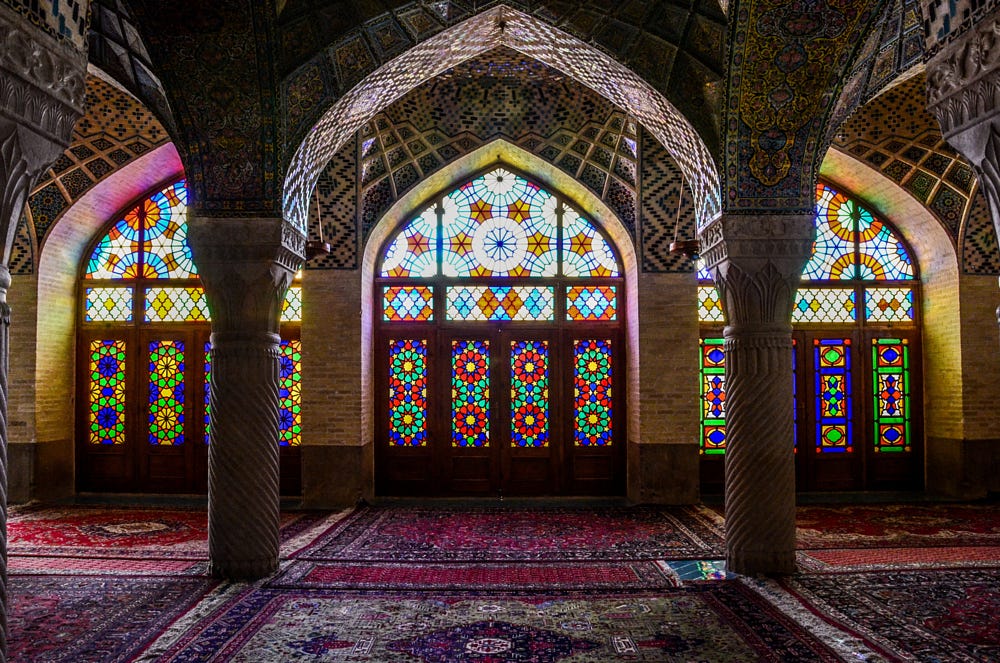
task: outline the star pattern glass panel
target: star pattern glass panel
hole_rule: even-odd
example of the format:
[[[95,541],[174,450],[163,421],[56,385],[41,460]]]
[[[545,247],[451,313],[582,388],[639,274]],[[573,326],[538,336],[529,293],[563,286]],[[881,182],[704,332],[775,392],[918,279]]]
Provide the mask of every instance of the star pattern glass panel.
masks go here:
[[[866,288],[865,293],[865,303],[866,319],[870,322],[912,322],[914,318],[913,297],[912,288]]]
[[[712,282],[712,277],[711,273],[703,259],[699,258],[695,263],[696,273],[696,277],[699,282]]]
[[[291,286],[287,291],[282,307],[281,322],[301,322],[302,318],[302,290],[301,286]]]
[[[407,223],[388,246],[384,255],[380,275],[384,277],[428,277],[436,275],[438,270],[438,254],[437,243],[438,224],[436,212],[433,206],[426,209]]]
[[[140,236],[140,216],[136,210],[131,210],[125,218],[117,221],[109,232],[100,240],[92,251],[84,278],[89,279],[127,279],[139,276]]]
[[[906,249],[885,223],[863,208],[854,203],[857,208],[857,222],[859,247],[858,266],[859,277],[865,280],[909,280],[914,278],[914,271],[911,259]]]
[[[426,340],[389,340],[389,417],[388,428],[390,445],[405,447],[421,447],[427,445],[427,347]]]
[[[726,390],[724,339],[718,338],[700,339],[700,350],[701,396],[702,404],[701,411],[700,454],[720,456],[725,454],[726,444],[726,431],[725,412]]]
[[[202,287],[155,287],[146,289],[145,308],[145,322],[200,322],[209,321],[210,317],[206,297]]]
[[[211,345],[210,341],[206,341],[204,345],[204,422],[204,442],[207,446],[210,442],[210,416],[211,412],[210,401],[211,367]]]
[[[816,453],[841,453],[853,451],[853,435],[850,339],[838,338],[836,339],[814,339],[814,355],[816,426],[817,435]]]
[[[547,341],[535,341],[524,340],[511,342],[511,446],[540,448],[549,446],[549,347]]]
[[[725,320],[721,301],[716,286],[698,286],[699,314],[699,322],[724,322]]]
[[[557,199],[536,185],[502,168],[498,168],[465,184],[444,198],[442,224],[442,273],[447,276],[466,277],[482,276],[511,277],[555,276],[558,269],[556,248],[558,237],[556,210]]]
[[[125,428],[126,394],[126,356],[127,346],[125,340],[108,339],[90,341],[89,371],[90,375],[89,386],[88,440],[90,444],[101,445],[123,445],[126,439]]]
[[[591,339],[589,340],[575,340],[573,344],[574,370],[574,445],[579,446],[610,446],[612,442],[612,358],[611,341],[607,339]]]
[[[565,209],[563,221],[563,234],[561,255],[563,263],[563,274],[568,277],[615,277],[620,276],[617,260],[614,251],[603,236],[591,222],[569,209]]]
[[[817,185],[816,222],[816,237],[812,255],[803,272],[803,280],[842,280],[855,278],[854,252],[856,237],[858,207],[853,201],[822,183]]]
[[[192,259],[186,233],[187,195],[186,183],[181,181],[149,197],[139,208],[139,213],[143,218],[145,230],[144,277],[149,278],[195,278],[198,274]]]
[[[796,300],[792,312],[792,322],[797,323],[855,323],[856,310],[855,303],[855,290],[842,288],[799,288],[796,294]]]
[[[907,339],[891,338],[872,339],[872,357],[874,393],[873,421],[874,431],[874,452],[879,453],[903,454],[911,452],[910,383],[909,348]]]
[[[392,322],[399,321],[433,321],[433,287],[427,286],[384,286],[383,291],[382,305],[383,313],[383,320]]]
[[[302,430],[301,407],[301,372],[302,368],[301,347],[301,340],[282,340],[280,344],[279,371],[279,446],[300,447]]]
[[[451,366],[452,370],[452,447],[488,447],[490,434],[489,410],[490,406],[490,345],[488,340],[454,340],[452,344]]]
[[[566,288],[567,298],[567,320],[584,321],[612,321],[617,319],[617,286],[574,286]]]
[[[131,322],[133,315],[133,289],[128,287],[85,288],[85,322]]]
[[[148,413],[147,424],[148,442],[152,445],[169,445],[178,446],[184,443],[185,416],[184,412],[185,394],[184,384],[185,376],[185,343],[179,340],[158,340],[149,342],[148,381]]]
[[[485,321],[524,321],[528,320],[549,321],[554,319],[554,288],[534,286],[458,286],[446,288],[446,315],[448,320]]]

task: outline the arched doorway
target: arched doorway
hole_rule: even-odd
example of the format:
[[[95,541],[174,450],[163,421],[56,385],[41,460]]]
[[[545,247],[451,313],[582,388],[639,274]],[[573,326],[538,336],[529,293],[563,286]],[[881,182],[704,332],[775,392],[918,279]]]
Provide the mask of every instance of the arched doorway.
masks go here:
[[[79,491],[154,493],[204,493],[207,489],[208,421],[208,385],[211,378],[210,312],[187,241],[187,189],[183,180],[153,190],[112,220],[99,232],[85,258],[79,282],[79,312],[77,342],[76,486]],[[294,285],[286,296],[281,325],[280,411],[281,493],[291,495],[300,493],[301,383],[301,287]]]
[[[920,284],[912,252],[889,222],[870,211],[863,203],[822,182],[817,185],[816,242],[804,272],[792,314],[795,421],[796,484],[799,491],[918,489],[923,485],[923,459],[920,312]],[[701,429],[702,487],[707,492],[722,492],[726,446],[725,397],[725,358],[722,334],[723,310],[709,273],[704,269],[699,272],[699,316],[701,323]]]
[[[384,495],[596,495],[624,493],[625,427],[624,278],[616,249],[597,226],[559,196],[507,168],[496,167],[440,195],[406,220],[383,247],[375,269],[376,491]]]

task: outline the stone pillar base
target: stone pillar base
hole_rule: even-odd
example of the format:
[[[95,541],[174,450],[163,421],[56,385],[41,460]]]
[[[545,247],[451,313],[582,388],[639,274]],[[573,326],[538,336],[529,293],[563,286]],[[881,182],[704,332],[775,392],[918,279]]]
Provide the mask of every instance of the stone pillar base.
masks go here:
[[[734,550],[730,549],[727,554],[726,565],[727,571],[745,575],[788,575],[796,573],[797,569],[794,551],[764,551]]]
[[[237,560],[232,559],[220,560],[212,560],[211,565],[211,572],[214,577],[240,581],[257,580],[271,575],[278,570],[278,559],[271,557],[259,559]]]

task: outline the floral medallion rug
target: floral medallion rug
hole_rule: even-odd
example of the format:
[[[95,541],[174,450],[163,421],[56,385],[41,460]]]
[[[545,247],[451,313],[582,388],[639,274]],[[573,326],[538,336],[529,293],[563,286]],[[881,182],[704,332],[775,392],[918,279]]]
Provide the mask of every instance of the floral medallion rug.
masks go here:
[[[219,582],[203,577],[140,577],[12,575],[9,580],[10,599],[9,620],[9,661],[44,661],[48,663],[82,663],[87,661],[113,663],[132,660],[171,624],[205,596]]]
[[[722,531],[716,513],[701,507],[558,507],[548,508],[460,507],[366,506],[358,509],[305,549],[298,557],[313,560],[329,560],[451,562],[588,560],[708,559],[724,556]]]
[[[838,628],[860,639],[892,660],[932,661],[936,663],[1000,662],[1000,568],[893,571],[885,570],[861,573],[835,573],[795,576],[784,581],[782,585],[812,612]]]
[[[322,590],[247,589],[192,625],[177,624],[146,652],[146,658],[172,662],[320,660],[507,663],[604,662],[615,660],[652,661],[672,660],[809,662],[838,661],[837,654],[739,582],[723,581],[652,593],[564,593],[492,594],[488,592],[428,593],[368,593]]]

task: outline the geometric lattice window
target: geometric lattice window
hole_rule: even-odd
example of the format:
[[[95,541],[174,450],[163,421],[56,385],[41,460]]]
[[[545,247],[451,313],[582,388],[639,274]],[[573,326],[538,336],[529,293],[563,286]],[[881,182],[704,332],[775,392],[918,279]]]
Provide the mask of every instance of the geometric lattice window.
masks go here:
[[[911,421],[909,347],[907,339],[893,338],[872,339],[872,369],[874,422],[874,452],[879,453],[908,453],[912,450],[911,435]]]
[[[726,445],[725,402],[726,397],[725,380],[725,354],[723,348],[723,339],[714,338],[700,340],[701,354],[700,370],[701,376],[701,413],[700,450],[702,455],[720,455],[725,453]]]

